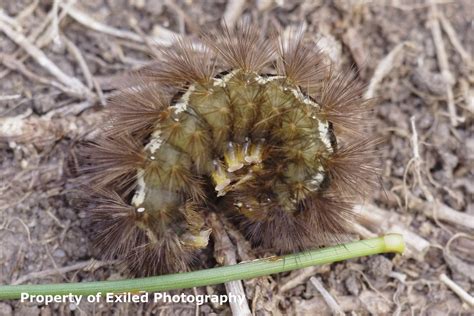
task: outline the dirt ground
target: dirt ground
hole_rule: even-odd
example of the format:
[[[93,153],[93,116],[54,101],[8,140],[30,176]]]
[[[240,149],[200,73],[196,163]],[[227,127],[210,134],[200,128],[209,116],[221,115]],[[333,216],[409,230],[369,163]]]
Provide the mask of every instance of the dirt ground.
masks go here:
[[[404,232],[409,251],[404,255],[382,255],[301,270],[243,282],[251,308],[256,315],[308,315],[331,314],[330,309],[308,278],[315,275],[345,313],[356,315],[445,315],[474,314],[474,309],[447,285],[445,275],[468,294],[474,294],[474,176],[473,172],[474,150],[473,125],[474,103],[473,32],[474,4],[469,0],[406,1],[402,0],[365,1],[361,0],[308,1],[290,0],[215,1],[87,0],[71,4],[67,1],[0,0],[0,284],[44,283],[123,279],[120,268],[112,262],[103,262],[92,249],[84,222],[85,212],[76,208],[76,198],[71,182],[75,151],[80,141],[90,139],[104,118],[100,113],[117,87],[117,76],[151,62],[149,51],[157,44],[168,45],[174,35],[196,36],[200,29],[209,30],[219,28],[224,17],[230,25],[243,18],[259,22],[263,34],[272,27],[304,26],[308,41],[314,41],[339,68],[354,66],[368,87],[367,96],[377,97],[377,133],[388,137],[383,152],[383,187],[361,209],[364,220],[357,230],[362,238],[394,231]],[[55,304],[47,306],[8,301],[0,303],[0,315],[152,315],[231,314],[229,306],[184,304]],[[196,288],[197,293],[225,293],[224,286]]]

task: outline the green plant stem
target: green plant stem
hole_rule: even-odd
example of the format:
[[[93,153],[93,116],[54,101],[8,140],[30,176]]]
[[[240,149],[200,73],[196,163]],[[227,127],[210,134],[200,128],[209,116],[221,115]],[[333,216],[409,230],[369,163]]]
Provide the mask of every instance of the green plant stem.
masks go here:
[[[31,295],[66,295],[70,294],[79,295],[90,295],[98,293],[122,293],[127,292],[138,293],[142,291],[151,292],[164,291],[225,283],[229,281],[247,279],[303,268],[310,266],[336,262],[359,257],[382,253],[393,252],[402,253],[404,249],[403,237],[398,234],[389,234],[385,236],[353,242],[332,247],[283,256],[261,259],[229,266],[225,266],[191,272],[132,279],[109,281],[52,284],[0,286],[0,299],[17,299],[21,297],[21,293],[27,293]]]

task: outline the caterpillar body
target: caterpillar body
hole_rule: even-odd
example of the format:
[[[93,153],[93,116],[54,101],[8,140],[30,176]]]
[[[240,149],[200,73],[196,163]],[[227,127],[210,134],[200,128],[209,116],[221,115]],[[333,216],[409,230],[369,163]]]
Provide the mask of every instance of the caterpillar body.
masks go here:
[[[375,185],[378,170],[375,146],[380,142],[370,132],[370,111],[372,102],[361,97],[362,87],[350,74],[331,71],[319,50],[304,44],[302,33],[293,32],[288,38],[263,39],[255,26],[244,25],[236,30],[225,29],[217,36],[206,35],[200,48],[187,40],[178,40],[172,50],[164,50],[155,65],[139,71],[136,82],[110,101],[109,110],[110,119],[101,136],[88,147],[85,170],[89,176],[94,200],[90,215],[96,246],[106,257],[117,257],[125,260],[131,273],[140,276],[188,270],[197,252],[206,247],[212,231],[206,224],[205,210],[211,207],[230,217],[252,243],[277,253],[286,253],[337,242],[340,235],[347,232],[354,217],[351,211],[353,205]]]

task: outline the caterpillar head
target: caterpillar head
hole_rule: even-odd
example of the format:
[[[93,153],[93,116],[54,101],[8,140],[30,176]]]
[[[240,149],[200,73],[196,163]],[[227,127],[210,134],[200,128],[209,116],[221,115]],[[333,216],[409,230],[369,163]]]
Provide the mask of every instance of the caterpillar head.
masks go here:
[[[148,275],[188,269],[195,254],[206,246],[211,232],[205,223],[205,209],[212,207],[230,216],[252,243],[278,253],[286,253],[340,241],[354,219],[351,209],[356,202],[365,196],[376,183],[377,172],[375,147],[380,141],[371,135],[370,124],[371,101],[362,97],[363,87],[348,73],[337,73],[327,66],[323,54],[304,43],[301,33],[293,32],[290,37],[265,40],[254,26],[244,25],[236,30],[225,29],[218,35],[205,35],[200,46],[185,40],[178,40],[173,49],[163,50],[155,65],[138,71],[135,82],[110,101],[109,110],[110,119],[101,136],[88,149],[88,162],[85,167],[93,193],[94,207],[90,213],[97,247],[108,257],[118,257],[126,260],[133,275]]]

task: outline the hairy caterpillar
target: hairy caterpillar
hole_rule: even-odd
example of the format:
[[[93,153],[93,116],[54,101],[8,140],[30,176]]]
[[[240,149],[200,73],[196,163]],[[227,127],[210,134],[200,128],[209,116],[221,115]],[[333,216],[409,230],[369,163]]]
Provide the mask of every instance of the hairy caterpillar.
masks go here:
[[[172,50],[164,50],[155,65],[139,71],[136,81],[110,101],[109,111],[110,119],[102,134],[87,150],[88,161],[84,169],[89,176],[93,200],[90,217],[97,248],[107,257],[117,257],[125,260],[132,274],[148,275],[187,270],[197,252],[207,246],[211,230],[206,226],[205,210],[211,207],[228,215],[252,243],[278,253],[285,253],[324,245],[338,241],[338,236],[348,231],[348,225],[353,219],[352,206],[376,184],[377,168],[375,147],[379,141],[370,134],[370,116],[371,102],[361,96],[363,88],[350,74],[331,71],[319,50],[304,44],[302,33],[293,32],[291,36],[263,40],[256,27],[243,24],[238,30],[225,29],[217,36],[205,35],[199,48],[185,40],[178,40]]]

